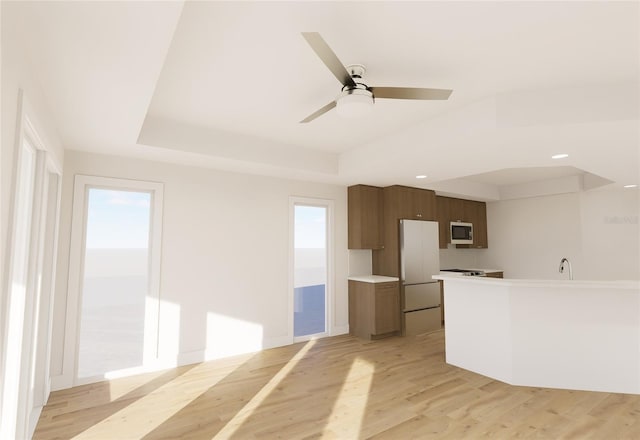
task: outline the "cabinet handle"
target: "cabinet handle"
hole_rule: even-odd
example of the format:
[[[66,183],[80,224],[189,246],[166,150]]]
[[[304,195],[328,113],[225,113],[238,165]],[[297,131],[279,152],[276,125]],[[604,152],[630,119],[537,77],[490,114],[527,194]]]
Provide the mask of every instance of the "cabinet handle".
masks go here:
[[[422,214],[416,214],[416,217],[421,218],[422,218]]]

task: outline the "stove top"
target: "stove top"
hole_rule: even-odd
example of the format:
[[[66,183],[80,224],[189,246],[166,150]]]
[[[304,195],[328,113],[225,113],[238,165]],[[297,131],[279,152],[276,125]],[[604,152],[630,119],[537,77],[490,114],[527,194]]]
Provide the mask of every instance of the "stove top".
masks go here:
[[[475,270],[457,269],[441,269],[441,271],[459,273],[464,276],[483,276],[486,274],[482,271]]]

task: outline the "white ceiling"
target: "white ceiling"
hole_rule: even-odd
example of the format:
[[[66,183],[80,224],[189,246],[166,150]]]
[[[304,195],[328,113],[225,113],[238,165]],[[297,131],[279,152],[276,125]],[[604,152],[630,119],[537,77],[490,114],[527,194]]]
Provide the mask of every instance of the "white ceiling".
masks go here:
[[[516,185],[547,180],[556,179],[561,177],[581,175],[583,172],[575,167],[563,166],[555,167],[542,167],[520,168],[512,168],[493,171],[476,175],[466,176],[465,179],[475,182],[486,184],[491,184],[500,186],[509,185]]]
[[[24,22],[22,38],[54,113],[62,140],[68,148],[130,155],[249,172],[342,183],[403,184],[436,188],[440,182],[505,168],[573,166],[621,184],[638,181],[638,121],[640,62],[639,2],[442,2],[82,2],[2,3],[2,19]],[[453,88],[449,101],[422,101],[377,100],[372,114],[358,120],[341,119],[333,111],[306,125],[298,121],[335,98],[341,86],[299,34],[304,31],[319,31],[344,64],[365,63],[368,85]],[[570,157],[560,165],[549,160],[550,154],[569,151]],[[430,177],[418,183],[413,176],[425,173]]]

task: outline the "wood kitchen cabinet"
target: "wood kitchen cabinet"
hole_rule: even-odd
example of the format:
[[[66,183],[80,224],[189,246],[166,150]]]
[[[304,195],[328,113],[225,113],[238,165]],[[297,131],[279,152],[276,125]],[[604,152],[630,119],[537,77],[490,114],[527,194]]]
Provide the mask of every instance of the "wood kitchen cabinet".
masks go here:
[[[364,185],[357,185],[348,187],[348,249],[382,249],[384,244],[383,237],[383,190],[379,187]]]
[[[383,189],[385,208],[387,211],[387,202],[389,202],[389,208],[397,219],[436,220],[436,205],[435,192],[424,189],[395,185]]]
[[[439,249],[446,249],[450,240],[450,234],[449,225],[450,217],[449,213],[450,209],[450,202],[451,198],[447,197],[437,196],[436,198],[436,202],[437,220],[439,224]]]
[[[367,339],[375,339],[400,334],[400,305],[399,282],[392,282],[372,283],[349,280],[349,324],[350,334]]]
[[[482,202],[467,200],[463,200],[463,221],[473,223],[474,226],[473,231],[474,236],[473,239],[474,243],[471,245],[456,245],[457,248],[487,248],[488,246],[486,210],[486,203]]]
[[[437,209],[435,191],[396,185],[383,188],[384,217],[383,222],[383,240],[385,245],[383,249],[374,250],[372,254],[373,273],[381,275],[394,276],[399,276],[399,219],[429,220],[435,221]]]
[[[468,222],[474,225],[474,245],[455,245],[459,248],[488,248],[486,209],[486,202],[481,202],[440,196],[436,196],[436,203],[438,211],[437,214],[440,230],[440,248],[446,248],[450,242],[450,221],[457,221]]]
[[[486,203],[474,201],[475,207],[474,230],[474,243],[473,247],[480,248],[488,248],[487,220],[486,211]]]
[[[502,278],[504,277],[504,273],[501,271],[497,271],[499,272],[487,272],[485,273],[485,277],[496,278]]]

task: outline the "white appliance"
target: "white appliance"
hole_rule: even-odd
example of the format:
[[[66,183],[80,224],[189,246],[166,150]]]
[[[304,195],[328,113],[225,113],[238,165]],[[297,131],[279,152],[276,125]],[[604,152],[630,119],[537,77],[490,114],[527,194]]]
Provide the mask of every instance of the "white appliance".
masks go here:
[[[473,224],[464,222],[450,222],[450,230],[451,244],[473,244]]]
[[[400,220],[400,252],[401,270],[400,274],[405,335],[416,335],[441,328],[442,323],[440,297],[440,285],[438,281],[432,279],[432,275],[436,275],[440,273],[439,254],[439,242],[438,223],[432,221],[410,220]]]

